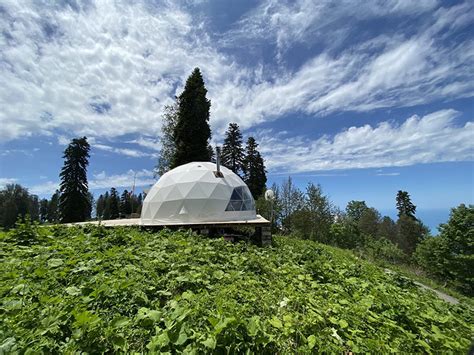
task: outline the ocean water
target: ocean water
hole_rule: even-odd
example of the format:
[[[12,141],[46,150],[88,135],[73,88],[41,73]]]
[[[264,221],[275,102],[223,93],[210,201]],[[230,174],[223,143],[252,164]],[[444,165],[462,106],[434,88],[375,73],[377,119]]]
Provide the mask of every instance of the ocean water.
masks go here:
[[[450,211],[452,211],[448,208],[446,209],[417,209],[416,213],[416,217],[422,221],[430,230],[432,235],[438,235],[438,226],[442,223],[446,223],[449,219]],[[390,217],[394,220],[398,218],[396,209],[391,209],[389,210],[380,210],[379,212],[384,216],[386,215]]]

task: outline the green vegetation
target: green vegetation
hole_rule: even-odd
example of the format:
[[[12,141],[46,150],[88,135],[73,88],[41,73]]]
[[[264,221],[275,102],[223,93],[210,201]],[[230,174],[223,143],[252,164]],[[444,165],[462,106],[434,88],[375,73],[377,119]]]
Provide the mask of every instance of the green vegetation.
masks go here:
[[[19,224],[19,229],[3,234],[1,240],[0,291],[1,295],[0,348],[2,352],[68,352],[83,351],[91,353],[114,352],[137,352],[242,353],[248,351],[260,353],[329,352],[465,352],[471,343],[474,331],[472,309],[467,305],[451,305],[416,287],[408,278],[395,274],[387,274],[380,268],[355,256],[350,252],[313,242],[277,236],[272,248],[259,248],[246,243],[234,244],[218,239],[206,239],[187,232],[168,232],[153,233],[121,228],[107,230],[100,227],[41,227]]]

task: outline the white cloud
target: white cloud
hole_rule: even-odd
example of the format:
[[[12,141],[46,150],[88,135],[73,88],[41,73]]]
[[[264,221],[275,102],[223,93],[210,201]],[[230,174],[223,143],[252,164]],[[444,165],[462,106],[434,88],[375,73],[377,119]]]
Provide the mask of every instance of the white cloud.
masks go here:
[[[270,41],[276,45],[277,55],[280,59],[283,53],[296,44],[302,43],[321,42],[326,47],[338,44],[349,36],[351,27],[358,21],[390,15],[396,15],[413,16],[434,9],[438,2],[434,0],[419,1],[401,0],[390,0],[382,2],[373,0],[359,1],[343,0],[336,3],[329,1],[300,0],[294,1],[284,1],[266,0],[248,13],[229,31],[224,35],[221,41],[226,46],[240,46],[242,42],[259,44]]]
[[[47,181],[47,182],[31,186],[28,189],[30,193],[40,195],[44,195],[53,194],[58,188],[59,190],[59,182],[49,181]]]
[[[153,176],[153,172],[149,170],[144,169],[136,171],[131,169],[126,172],[122,174],[109,175],[104,171],[93,175],[93,178],[89,182],[89,188],[93,190],[98,189],[110,189],[111,187],[120,188],[126,188],[130,190],[134,184],[135,181],[135,187],[140,187],[152,185],[157,181]]]
[[[398,172],[392,172],[390,173],[378,173],[375,175],[380,176],[398,176],[401,174]]]
[[[303,172],[323,170],[404,166],[423,163],[466,161],[474,160],[474,122],[468,122],[463,126],[457,126],[454,121],[458,114],[455,110],[441,110],[421,117],[414,115],[400,125],[389,122],[383,122],[375,127],[368,125],[357,127],[351,127],[332,136],[324,136],[316,140],[311,140],[302,136],[291,137],[271,131],[262,131],[257,135],[257,139],[260,143],[262,155],[266,158],[266,164],[268,169],[275,172],[281,171],[288,172]],[[378,175],[386,175],[379,171]]]
[[[16,183],[17,181],[17,179],[15,178],[0,178],[0,188],[4,188],[6,185]]]
[[[88,185],[90,190],[105,189],[109,189],[113,187],[118,188],[126,188],[131,190],[135,180],[135,187],[142,187],[154,184],[156,180],[153,176],[153,172],[145,169],[140,170],[129,170],[121,174],[114,174],[110,175],[103,171],[92,175],[92,178],[89,178]],[[59,187],[59,182],[51,181],[47,181],[47,182],[35,185],[28,188],[31,193],[41,195],[53,194]],[[18,179],[5,179],[0,178],[0,185],[14,182]]]
[[[161,147],[161,146],[158,140],[152,138],[140,136],[140,137],[134,140],[129,141],[126,143],[136,144],[143,147],[156,151],[160,151]]]
[[[378,1],[333,3],[301,0],[294,3],[267,1],[245,17],[219,43],[199,15],[179,3],[169,2],[139,2],[131,4],[101,1],[89,6],[75,6],[12,0],[3,2],[0,20],[0,76],[2,80],[0,87],[0,141],[41,134],[46,135],[59,134],[59,144],[66,144],[68,135],[83,135],[107,139],[128,134],[151,137],[160,135],[162,109],[182,88],[183,82],[196,65],[202,68],[211,101],[211,123],[219,135],[231,120],[239,123],[243,129],[293,113],[301,112],[315,116],[344,111],[369,111],[376,108],[409,106],[474,95],[474,44],[471,39],[455,35],[473,24],[473,7],[468,3],[440,9],[434,0],[415,1],[393,0],[382,4]],[[295,68],[258,61],[258,65],[248,66],[238,61],[220,46],[231,38],[236,46],[246,49],[247,39],[243,33],[264,43],[270,37],[275,39],[281,56],[294,43],[303,43],[313,38],[326,38],[325,43],[336,43],[351,35],[351,15],[355,20],[371,18],[380,20],[393,16],[416,16],[421,24],[410,23],[409,30],[398,29],[396,33],[377,30],[370,37],[358,39],[336,54],[329,45]],[[134,143],[153,150],[159,149],[150,139],[141,137]],[[118,154],[141,156],[139,150],[125,150]],[[340,32],[337,27],[340,22],[348,23]]]
[[[152,157],[155,155],[149,153],[143,152],[135,149],[123,148],[114,147],[107,145],[97,143],[92,146],[92,148],[93,148],[105,151],[123,155],[130,157],[138,158],[143,157]]]

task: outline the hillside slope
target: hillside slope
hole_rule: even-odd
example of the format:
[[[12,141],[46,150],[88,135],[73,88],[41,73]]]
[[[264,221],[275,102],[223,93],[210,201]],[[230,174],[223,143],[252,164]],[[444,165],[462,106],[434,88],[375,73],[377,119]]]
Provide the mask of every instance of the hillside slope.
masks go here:
[[[37,244],[17,246],[9,235],[0,241],[1,258],[0,275],[0,353],[25,350],[46,350],[59,352],[80,350],[92,353],[114,351],[244,352],[248,350],[260,353],[325,351],[382,352],[390,351],[421,352],[466,351],[474,334],[472,309],[465,305],[451,305],[420,289],[409,280],[400,276],[387,274],[380,268],[357,258],[348,252],[311,242],[277,237],[272,248],[260,248],[245,244],[232,244],[222,240],[201,238],[186,232],[162,232],[154,234],[126,228],[106,230],[96,227],[75,228],[55,227],[41,230]]]

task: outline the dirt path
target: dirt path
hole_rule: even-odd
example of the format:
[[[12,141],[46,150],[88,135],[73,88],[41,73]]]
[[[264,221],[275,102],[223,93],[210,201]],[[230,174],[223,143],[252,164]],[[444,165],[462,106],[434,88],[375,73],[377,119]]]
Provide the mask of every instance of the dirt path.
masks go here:
[[[433,292],[440,298],[449,303],[454,304],[458,304],[459,302],[459,300],[447,294],[440,291],[436,290],[421,283],[416,281],[413,282],[421,288],[432,291]]]
[[[441,299],[451,304],[459,304],[459,300],[445,293],[432,288],[417,281],[413,280],[414,283],[421,288],[433,292]],[[397,273],[389,269],[385,268],[384,271],[389,274],[394,274]]]

